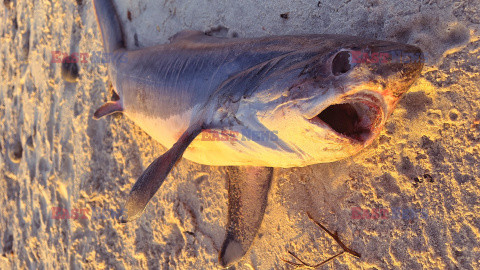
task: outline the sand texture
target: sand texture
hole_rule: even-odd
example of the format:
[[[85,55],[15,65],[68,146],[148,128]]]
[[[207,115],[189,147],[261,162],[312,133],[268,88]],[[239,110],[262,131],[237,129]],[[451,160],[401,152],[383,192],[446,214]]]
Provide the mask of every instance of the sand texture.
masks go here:
[[[337,232],[347,245],[363,255],[360,260],[351,256],[341,256],[320,269],[480,269],[480,2],[476,0],[427,0],[423,1],[399,0],[292,1],[152,0],[115,0],[125,31],[128,47],[133,49],[164,43],[177,32],[184,29],[214,31],[216,35],[246,37],[269,35],[315,33],[347,34],[414,44],[422,48],[428,60],[421,76],[400,103],[377,140],[358,155],[338,162],[298,168],[276,170],[263,223],[251,249],[234,269],[293,269],[280,259],[294,260],[288,250],[310,263],[319,262],[341,251],[340,247],[307,217],[306,211],[328,228]],[[3,0],[0,8],[0,269],[218,269],[217,255],[224,237],[227,211],[227,194],[224,168],[201,165],[182,159],[174,168],[139,220],[125,225],[117,223],[109,211],[121,208],[132,185],[145,168],[166,149],[152,139],[125,116],[116,114],[97,121],[92,119],[93,111],[112,97],[106,65],[97,63],[81,63],[78,81],[72,84],[61,78],[61,64],[51,63],[52,51],[92,53],[103,50],[91,0]],[[351,207],[366,209],[388,209],[391,217],[384,219],[353,219]],[[88,210],[87,219],[52,219],[52,207]],[[406,212],[395,218],[390,213],[396,208],[423,212],[414,216]]]

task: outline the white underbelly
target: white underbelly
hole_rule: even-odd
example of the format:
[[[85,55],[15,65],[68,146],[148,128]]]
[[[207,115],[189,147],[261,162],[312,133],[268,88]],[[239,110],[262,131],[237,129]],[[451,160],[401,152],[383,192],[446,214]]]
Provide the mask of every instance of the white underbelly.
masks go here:
[[[298,153],[287,152],[279,149],[275,150],[264,146],[262,144],[243,136],[241,131],[243,127],[234,127],[233,130],[221,130],[215,129],[202,131],[189,146],[182,157],[200,164],[220,166],[239,166],[243,165],[258,166],[281,167],[296,167],[309,165],[313,161],[303,158],[299,158]],[[132,120],[154,139],[167,148],[171,148],[177,141],[188,127],[189,121],[191,119],[192,109],[180,115],[176,115],[166,119],[155,117],[148,117],[144,115],[140,115],[130,112],[126,113],[128,117]]]

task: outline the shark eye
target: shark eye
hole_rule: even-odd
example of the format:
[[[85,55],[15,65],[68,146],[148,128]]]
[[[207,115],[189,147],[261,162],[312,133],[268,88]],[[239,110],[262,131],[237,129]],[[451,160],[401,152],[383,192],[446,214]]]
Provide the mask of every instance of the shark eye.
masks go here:
[[[343,74],[347,72],[351,69],[350,60],[350,56],[351,58],[350,52],[346,51],[342,51],[338,53],[337,53],[332,62],[332,73],[336,76]]]

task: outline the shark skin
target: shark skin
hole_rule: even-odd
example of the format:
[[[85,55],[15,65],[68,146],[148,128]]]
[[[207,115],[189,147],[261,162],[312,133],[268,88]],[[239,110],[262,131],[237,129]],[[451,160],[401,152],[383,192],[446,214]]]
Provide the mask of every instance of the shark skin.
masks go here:
[[[112,0],[93,0],[96,16],[101,32],[105,51],[113,55],[107,72],[120,99],[103,104],[93,115],[97,119],[115,112],[122,112],[169,150],[152,162],[135,183],[126,202],[122,221],[126,222],[138,218],[181,156],[195,162],[208,165],[235,166],[227,168],[228,192],[228,216],[226,236],[219,253],[219,264],[226,268],[238,261],[248,252],[262,221],[274,167],[289,168],[339,160],[355,154],[368,145],[376,138],[398,101],[420,74],[423,66],[421,49],[411,45],[340,35],[319,35],[275,36],[255,38],[220,38],[208,36],[198,31],[182,31],[170,39],[170,43],[137,50],[128,50],[125,45],[123,31]],[[230,140],[206,140],[212,131],[239,135]],[[274,136],[256,136],[255,134],[274,134]],[[357,59],[359,54],[368,58]]]

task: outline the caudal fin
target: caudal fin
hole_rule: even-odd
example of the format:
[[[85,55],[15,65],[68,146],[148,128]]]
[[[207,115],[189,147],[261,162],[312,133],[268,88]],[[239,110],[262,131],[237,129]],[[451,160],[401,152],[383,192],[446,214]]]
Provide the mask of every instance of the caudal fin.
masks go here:
[[[96,17],[100,28],[103,39],[104,50],[107,54],[115,51],[118,49],[125,48],[125,45],[123,32],[118,15],[112,0],[93,0]]]

